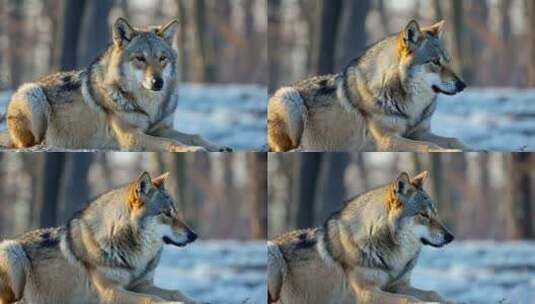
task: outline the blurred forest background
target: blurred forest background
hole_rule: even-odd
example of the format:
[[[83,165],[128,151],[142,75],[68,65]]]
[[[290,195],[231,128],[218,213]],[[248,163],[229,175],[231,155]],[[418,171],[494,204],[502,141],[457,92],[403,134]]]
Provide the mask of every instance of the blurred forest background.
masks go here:
[[[269,30],[269,88],[271,92],[282,84],[292,83],[309,75],[332,73],[340,71],[351,59],[356,58],[365,47],[393,33],[398,32],[413,18],[425,26],[444,19],[447,23],[445,39],[455,68],[471,86],[535,86],[535,4],[533,0],[406,0],[402,1],[390,0],[269,0],[268,10]]]
[[[111,26],[119,16],[127,18],[133,26],[141,27],[163,24],[174,18],[178,18],[181,24],[176,41],[180,54],[181,80],[187,82],[216,83],[243,83],[266,84],[267,49],[266,42],[267,31],[266,0],[260,0],[93,0],[1,0],[0,5],[0,90],[13,89],[17,87],[23,82],[34,79],[55,71],[76,69],[87,66],[106,48],[110,41]]]
[[[0,239],[11,237],[31,229],[55,226],[63,224],[77,211],[83,208],[88,200],[115,187],[134,181],[145,169],[154,177],[165,172],[171,172],[167,187],[178,209],[182,211],[185,221],[204,239],[265,239],[267,220],[267,178],[266,173],[267,157],[264,153],[74,153],[0,153]]]
[[[402,171],[407,171],[411,176],[427,169],[430,174],[425,187],[434,200],[444,221],[460,239],[487,239],[504,240],[535,239],[535,228],[533,223],[535,219],[535,154],[525,153],[444,153],[440,154],[394,153],[357,153],[353,154],[335,153],[294,153],[290,154],[269,154],[268,181],[269,238],[296,228],[305,228],[322,225],[329,215],[340,208],[345,200],[365,191],[390,182]]]

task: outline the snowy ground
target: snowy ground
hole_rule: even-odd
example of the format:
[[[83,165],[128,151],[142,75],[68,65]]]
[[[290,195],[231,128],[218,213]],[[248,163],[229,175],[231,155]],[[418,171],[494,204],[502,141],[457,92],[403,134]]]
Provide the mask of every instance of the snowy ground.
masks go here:
[[[417,265],[412,274],[412,281],[414,286],[419,288],[435,290],[447,298],[462,303],[476,303],[531,304],[535,303],[535,242],[511,242],[469,241],[461,242],[455,241],[451,244],[439,249],[430,249],[426,246],[421,255]]]
[[[476,88],[467,90],[455,96],[448,96],[440,95],[436,114],[433,118],[432,125],[433,130],[436,134],[455,137],[459,138],[471,147],[493,151],[535,151],[535,89],[495,88]]]
[[[231,241],[198,241],[183,248],[166,246],[159,266],[156,271],[155,278],[155,285],[164,288],[179,289],[187,295],[198,301],[210,303],[246,304],[263,304],[267,302],[266,266],[267,262],[266,241],[251,241],[247,242]]]
[[[266,142],[266,119],[267,91],[266,87],[251,85],[211,85],[181,84],[179,93],[180,97],[177,112],[175,118],[175,128],[183,132],[200,134],[208,140],[221,145],[228,146],[236,150],[261,150]],[[5,112],[5,108],[11,92],[0,92],[0,120]],[[0,130],[5,130],[5,124],[0,124]]]

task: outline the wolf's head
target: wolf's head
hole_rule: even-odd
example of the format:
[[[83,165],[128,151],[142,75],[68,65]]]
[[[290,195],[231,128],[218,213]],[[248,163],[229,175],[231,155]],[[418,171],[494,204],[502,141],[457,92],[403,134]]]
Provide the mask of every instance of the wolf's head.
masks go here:
[[[111,56],[111,63],[109,66],[117,69],[117,71],[113,71],[123,83],[120,83],[131,91],[136,91],[140,89],[144,89],[150,92],[157,92],[162,91],[170,85],[174,86],[176,79],[176,64],[177,54],[172,45],[178,26],[178,22],[174,20],[165,25],[153,28],[143,29],[133,28],[124,18],[119,18],[114,25],[112,30],[113,44]]]
[[[397,38],[397,52],[400,62],[401,73],[407,79],[417,82],[424,81],[429,89],[437,93],[441,93],[449,95],[454,95],[465,89],[466,85],[452,70],[450,66],[450,57],[441,38],[442,36],[445,22],[441,21],[429,27],[421,28],[416,21],[412,20],[399,34]]]
[[[173,200],[165,189],[165,181],[168,174],[152,179],[147,172],[144,172],[137,180],[130,185],[128,189],[127,202],[130,212],[132,220],[136,221],[146,237],[151,238],[151,241],[164,243],[182,247],[196,240],[197,236],[182,220],[180,215],[175,208]]]
[[[407,173],[403,172],[396,178],[390,186],[387,198],[387,208],[389,217],[393,219],[396,224],[396,233],[401,233],[405,236],[415,240],[419,240],[422,244],[436,247],[440,247],[452,241],[454,237],[445,227],[440,221],[435,207],[432,200],[423,188],[424,182],[427,176],[427,171],[416,176],[411,179]]]

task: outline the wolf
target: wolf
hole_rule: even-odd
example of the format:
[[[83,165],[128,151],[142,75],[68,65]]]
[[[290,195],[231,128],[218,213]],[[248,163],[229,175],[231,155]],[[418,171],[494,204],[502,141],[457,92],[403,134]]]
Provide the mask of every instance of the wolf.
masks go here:
[[[25,303],[140,303],[154,303],[172,301],[196,303],[178,291],[161,289],[153,285],[154,272],[159,262],[164,244],[182,247],[196,240],[197,236],[183,221],[165,187],[166,174],[153,179],[145,171],[141,176],[129,184],[110,191],[101,195],[88,204],[86,208],[74,215],[65,226],[31,231],[13,240],[7,240],[0,243],[0,304],[6,304],[21,300]]]
[[[268,146],[271,151],[280,152],[293,150],[316,151],[417,151],[422,152],[452,150],[467,150],[470,149],[457,139],[438,136],[431,132],[431,117],[435,111],[437,94],[453,95],[463,91],[466,85],[452,70],[449,65],[451,60],[441,38],[445,22],[441,21],[429,27],[421,28],[417,22],[412,19],[403,30],[378,42],[370,47],[358,58],[349,63],[341,73],[314,77],[280,89],[273,94],[268,103]]]
[[[421,301],[440,302],[447,302],[435,292],[416,289],[410,285],[411,271],[416,265],[421,248],[425,245],[440,247],[452,241],[454,237],[439,220],[435,206],[432,200],[422,187],[428,172],[424,172],[411,179],[407,173],[403,172],[392,182],[350,199],[341,210],[331,215],[322,227],[290,232],[268,242],[268,303],[294,304],[363,303],[412,303]]]
[[[49,146],[79,149],[117,149],[133,151],[162,151],[175,152],[198,151],[230,151],[230,149],[207,142],[198,135],[189,135],[174,130],[172,126],[173,118],[177,105],[177,75],[176,71],[177,53],[172,46],[179,21],[174,20],[163,26],[142,29],[134,28],[123,18],[119,18],[115,23],[112,30],[113,43],[87,68],[79,71],[62,72],[44,77],[34,82],[23,84],[11,97],[7,111],[7,124],[12,144],[15,148],[23,148],[45,143]]]

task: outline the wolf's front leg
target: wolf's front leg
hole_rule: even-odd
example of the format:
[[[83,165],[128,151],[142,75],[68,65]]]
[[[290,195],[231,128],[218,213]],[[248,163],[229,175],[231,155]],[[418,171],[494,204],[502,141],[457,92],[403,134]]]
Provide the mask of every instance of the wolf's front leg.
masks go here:
[[[159,137],[148,135],[132,127],[125,124],[118,120],[112,120],[111,125],[115,139],[122,150],[123,149],[130,151],[175,152],[191,152],[206,151],[205,148],[198,146],[189,146],[172,139]]]
[[[231,148],[217,145],[209,142],[204,139],[199,135],[192,135],[180,132],[169,127],[164,129],[155,130],[151,135],[159,137],[167,138],[172,139],[178,141],[187,145],[204,147],[206,149],[211,152],[231,152],[232,150]]]
[[[449,151],[432,142],[419,141],[406,138],[402,137],[398,135],[388,134],[381,137],[375,140],[378,151],[385,152],[389,152],[393,151],[398,152],[449,152]]]
[[[199,303],[195,301],[182,294],[179,290],[172,290],[164,289],[157,287],[153,285],[143,285],[135,288],[135,291],[148,294],[154,295],[167,300],[173,301],[177,301],[182,302],[186,304],[196,304]]]
[[[475,151],[471,148],[462,143],[461,141],[456,138],[445,137],[436,135],[428,131],[422,131],[413,134],[409,137],[416,140],[420,140],[434,143],[443,148],[448,149],[455,149],[465,151]]]
[[[392,293],[384,291],[377,287],[371,286],[354,286],[354,284],[351,284],[356,297],[356,303],[371,303],[394,304],[402,304],[417,303],[421,302],[418,298],[408,295]]]
[[[418,289],[410,286],[408,285],[397,286],[393,291],[395,291],[393,292],[409,295],[419,299],[426,302],[450,303],[453,303],[447,300],[446,300],[440,296],[437,292]]]

